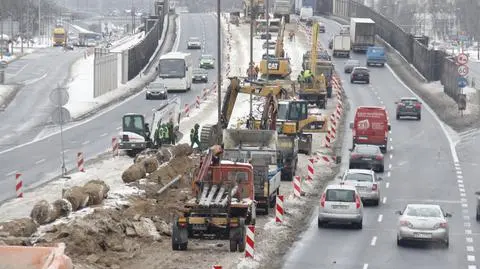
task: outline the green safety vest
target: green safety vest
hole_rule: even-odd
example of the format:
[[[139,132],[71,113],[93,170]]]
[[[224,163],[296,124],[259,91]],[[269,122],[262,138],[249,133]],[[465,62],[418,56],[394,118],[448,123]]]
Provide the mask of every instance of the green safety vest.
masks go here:
[[[163,139],[164,133],[163,135],[162,127],[159,127],[157,130],[157,134],[159,139]]]
[[[163,129],[163,134],[164,138],[168,139],[169,137],[168,127],[166,126],[164,126]]]

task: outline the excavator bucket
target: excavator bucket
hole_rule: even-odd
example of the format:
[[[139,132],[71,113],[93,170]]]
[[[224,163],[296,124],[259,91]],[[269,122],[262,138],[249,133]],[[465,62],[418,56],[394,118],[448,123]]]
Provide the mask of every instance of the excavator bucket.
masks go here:
[[[70,258],[64,254],[65,250],[65,244],[61,243],[56,247],[35,247],[13,246],[0,246],[0,268],[23,269],[42,269],[46,268],[51,269],[74,269],[73,264]]]
[[[277,146],[278,140],[276,131],[272,130],[260,130],[238,129],[227,129],[223,131],[224,151],[223,158],[228,160],[237,161],[247,161],[253,158],[264,158],[270,163],[276,163],[277,153]]]

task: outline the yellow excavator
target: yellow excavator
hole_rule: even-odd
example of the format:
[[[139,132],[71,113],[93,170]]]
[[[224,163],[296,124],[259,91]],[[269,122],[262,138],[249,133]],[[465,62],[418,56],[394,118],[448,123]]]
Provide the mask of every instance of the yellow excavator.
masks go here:
[[[318,74],[317,70],[318,52],[318,30],[319,26],[318,22],[314,22],[312,29],[312,41],[310,54],[309,69],[313,76],[312,81],[306,81],[300,82],[300,88],[298,94],[300,99],[307,100],[309,104],[313,104],[320,108],[325,109],[327,104],[327,81],[323,73]]]
[[[260,77],[265,80],[279,80],[277,79],[285,80],[289,80],[291,72],[292,72],[289,59],[285,57],[284,43],[285,25],[285,19],[282,17],[274,50],[274,54],[266,53],[262,56],[262,60],[260,62]],[[270,46],[270,39],[265,42],[266,46]]]
[[[282,175],[282,179],[286,180],[291,178],[295,171],[297,160],[297,153],[304,153],[308,155],[312,153],[312,134],[307,132],[325,132],[327,126],[328,118],[323,115],[309,115],[308,110],[308,102],[304,100],[288,99],[295,95],[295,87],[287,87],[288,83],[275,85],[265,82],[252,82],[248,85],[242,86],[242,81],[237,77],[231,77],[229,85],[225,94],[221,111],[221,129],[227,129],[239,93],[243,93],[266,97],[266,100],[261,119],[250,119],[249,126],[252,129],[269,130],[276,130],[279,135],[277,148],[281,153],[283,165]],[[222,133],[218,133],[218,128],[216,124],[213,125],[203,125],[200,135],[200,145],[202,149],[206,149],[222,141]]]

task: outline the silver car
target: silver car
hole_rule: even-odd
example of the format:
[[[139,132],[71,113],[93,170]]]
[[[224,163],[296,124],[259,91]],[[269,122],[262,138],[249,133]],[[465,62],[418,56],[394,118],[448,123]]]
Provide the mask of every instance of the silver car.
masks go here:
[[[379,181],[383,180],[381,177],[377,177],[374,171],[365,169],[348,169],[344,174],[341,180],[344,184],[355,186],[363,202],[365,203],[369,201],[373,202],[373,205],[378,206],[380,199],[380,186]]]
[[[191,37],[187,42],[187,49],[201,49],[201,42],[199,38],[197,37]]]
[[[350,185],[340,184],[338,185],[330,185],[326,187],[321,197],[318,218],[318,226],[319,228],[323,227],[329,223],[350,224],[358,229],[362,229],[363,223],[363,205],[359,194],[355,187]]]
[[[439,205],[427,204],[408,204],[403,211],[397,211],[396,213],[400,215],[398,221],[397,241],[397,245],[401,245],[406,241],[416,241],[439,242],[448,248],[449,244],[449,228],[447,218],[452,216],[450,213],[446,213]]]
[[[344,68],[344,72],[347,73],[351,73],[353,69],[353,68],[358,67],[360,67],[360,62],[357,60],[348,60],[345,64]]]

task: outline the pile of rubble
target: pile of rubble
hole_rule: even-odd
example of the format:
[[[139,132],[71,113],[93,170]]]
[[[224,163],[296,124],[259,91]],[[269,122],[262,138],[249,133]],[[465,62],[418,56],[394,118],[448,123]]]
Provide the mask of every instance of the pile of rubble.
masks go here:
[[[154,243],[161,244],[169,243],[170,239],[164,241],[164,237],[171,236],[171,223],[175,217],[183,215],[184,211],[184,204],[191,199],[191,182],[199,163],[190,146],[186,144],[181,144],[170,148],[164,148],[157,150],[147,150],[141,153],[134,159],[134,163],[124,171],[121,178],[126,184],[135,186],[145,191],[143,195],[130,198],[129,202],[109,207],[99,206],[108,195],[110,188],[102,180],[91,180],[83,186],[77,186],[63,190],[62,199],[50,203],[44,200],[38,202],[33,208],[30,218],[20,219],[0,224],[0,244],[17,245],[29,245],[50,246],[60,242],[66,243],[66,254],[70,256],[75,263],[90,268],[107,268],[118,267],[122,260],[127,260],[137,256],[143,244],[150,245]],[[164,186],[180,176],[179,180],[166,191],[161,193],[157,192]],[[74,218],[71,213],[77,211]]]

